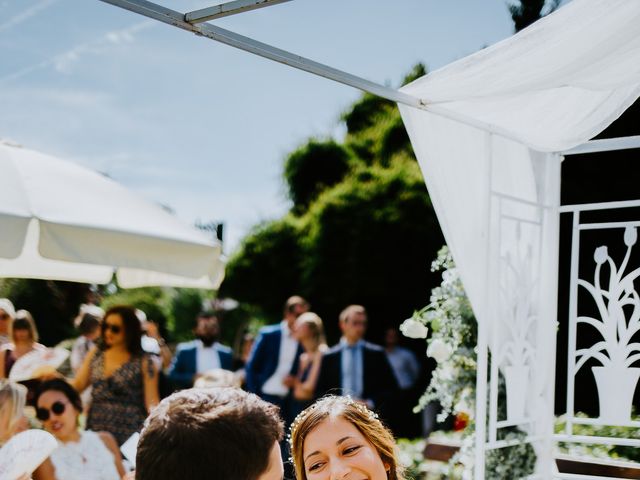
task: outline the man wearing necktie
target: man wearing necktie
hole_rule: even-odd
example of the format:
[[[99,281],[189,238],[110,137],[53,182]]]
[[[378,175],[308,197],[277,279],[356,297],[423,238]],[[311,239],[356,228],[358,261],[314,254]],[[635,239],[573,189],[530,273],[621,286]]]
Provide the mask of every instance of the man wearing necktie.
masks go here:
[[[398,385],[383,348],[377,345],[367,342],[363,338],[366,332],[367,320],[367,314],[365,308],[359,305],[350,305],[341,312],[339,321],[342,337],[339,343],[326,352],[323,358],[315,396],[320,397],[329,393],[347,395],[365,403],[370,407],[378,410],[384,415],[384,410],[390,407],[389,403],[393,395],[398,389]]]

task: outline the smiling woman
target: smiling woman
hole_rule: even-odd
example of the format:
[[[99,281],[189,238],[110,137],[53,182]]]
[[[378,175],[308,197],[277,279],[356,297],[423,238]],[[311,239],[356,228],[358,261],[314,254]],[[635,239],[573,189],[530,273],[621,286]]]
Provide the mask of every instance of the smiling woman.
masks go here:
[[[372,411],[362,404],[354,401],[349,397],[326,396],[302,412],[293,423],[291,429],[291,448],[297,478],[301,480],[332,480],[336,478],[365,478],[371,480],[404,480],[403,470],[398,461],[393,436]]]

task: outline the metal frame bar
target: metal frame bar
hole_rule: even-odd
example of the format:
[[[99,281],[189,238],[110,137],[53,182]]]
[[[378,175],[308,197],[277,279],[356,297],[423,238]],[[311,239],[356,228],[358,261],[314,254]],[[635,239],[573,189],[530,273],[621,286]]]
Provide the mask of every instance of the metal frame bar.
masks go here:
[[[433,114],[452,120],[519,142],[521,140],[505,129],[449,110],[439,105],[431,105],[427,99],[422,99],[329,66],[255,40],[208,23],[195,23],[200,14],[193,12],[189,16],[194,23],[190,23],[187,19],[187,15],[167,8],[145,0],[99,0],[101,1],[196,34],[268,59],[341,83],[392,101],[412,107],[428,111]]]
[[[572,155],[603,152],[640,148],[640,135],[624,137],[606,139],[592,140],[569,150],[560,153],[563,155]]]
[[[554,435],[554,439],[559,442],[572,443],[581,443],[599,445],[612,445],[636,447],[640,447],[640,439],[631,439],[612,437],[586,436],[557,434]]]
[[[188,12],[184,16],[185,21],[194,24],[225,17],[270,6],[290,1],[292,0],[236,0],[206,8]]]
[[[623,201],[606,202],[594,203],[566,205],[561,206],[559,210],[562,213],[575,212],[599,210],[609,210],[625,208],[635,208],[640,207],[640,200],[627,200]]]
[[[569,313],[568,349],[567,356],[567,385],[566,400],[567,418],[565,430],[567,435],[571,436],[573,433],[573,419],[575,415],[574,406],[575,384],[575,364],[577,329],[576,321],[578,308],[577,306],[578,286],[577,284],[580,248],[580,212],[574,212],[572,222],[572,239],[570,269],[570,290]]]

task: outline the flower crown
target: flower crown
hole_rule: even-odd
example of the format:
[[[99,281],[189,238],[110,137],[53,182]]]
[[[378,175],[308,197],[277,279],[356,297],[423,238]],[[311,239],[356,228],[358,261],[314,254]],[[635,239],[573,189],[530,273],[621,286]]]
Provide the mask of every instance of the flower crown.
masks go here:
[[[293,454],[293,437],[299,426],[305,418],[315,410],[323,401],[319,400],[298,414],[290,426],[289,435],[286,436],[290,447],[290,450]],[[344,396],[343,399],[346,400],[346,404],[354,408],[373,422],[380,422],[378,414],[369,409],[367,406],[360,402],[353,400],[351,396]]]

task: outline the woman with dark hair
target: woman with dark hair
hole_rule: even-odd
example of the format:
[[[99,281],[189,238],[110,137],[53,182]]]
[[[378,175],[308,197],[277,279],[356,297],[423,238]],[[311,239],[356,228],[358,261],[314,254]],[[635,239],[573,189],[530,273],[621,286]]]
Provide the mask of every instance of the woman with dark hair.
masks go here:
[[[132,434],[140,430],[147,415],[159,401],[157,368],[151,358],[141,350],[141,326],[134,309],[128,306],[116,306],[106,311],[102,327],[102,342],[89,352],[72,383],[75,389],[79,392],[92,385],[92,401],[88,411],[87,429],[108,431],[114,435],[119,445],[123,444]]]
[[[42,422],[44,429],[56,437],[60,446],[49,456],[54,472],[46,474],[42,471],[46,465],[35,471],[35,478],[55,480],[119,480],[125,473],[117,443],[112,435],[106,432],[82,431],[78,428],[78,417],[82,410],[82,401],[76,390],[63,379],[52,379],[42,383],[36,395],[37,417]]]

